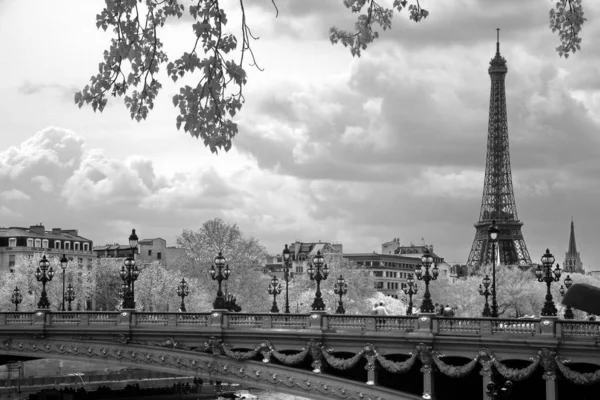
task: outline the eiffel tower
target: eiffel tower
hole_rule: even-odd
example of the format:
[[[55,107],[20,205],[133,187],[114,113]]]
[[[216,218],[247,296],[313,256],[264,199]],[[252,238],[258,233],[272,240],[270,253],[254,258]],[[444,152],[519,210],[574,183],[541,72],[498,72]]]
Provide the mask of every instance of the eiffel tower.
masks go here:
[[[490,61],[490,66],[488,70],[491,80],[486,166],[482,202],[479,220],[475,225],[476,232],[473,244],[468,258],[467,265],[470,270],[476,269],[493,261],[491,242],[488,236],[488,230],[494,220],[499,230],[496,249],[500,264],[525,266],[532,264],[521,230],[522,222],[518,219],[512,182],[507,121],[505,83],[505,77],[507,73],[506,60],[500,55],[499,36],[499,29],[497,29],[497,41],[495,57]]]

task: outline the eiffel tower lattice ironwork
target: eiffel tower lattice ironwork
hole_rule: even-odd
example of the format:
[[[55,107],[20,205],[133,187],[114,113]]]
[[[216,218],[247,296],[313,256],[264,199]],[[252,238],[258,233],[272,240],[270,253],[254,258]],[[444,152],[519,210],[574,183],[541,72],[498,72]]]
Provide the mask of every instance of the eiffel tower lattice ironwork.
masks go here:
[[[507,121],[505,83],[505,78],[507,71],[506,61],[500,54],[498,29],[498,38],[495,57],[490,61],[490,66],[488,70],[491,80],[491,86],[488,131],[486,166],[482,202],[479,220],[475,225],[476,231],[475,238],[468,258],[467,265],[470,269],[476,269],[483,265],[491,263],[493,259],[491,242],[488,236],[488,229],[495,219],[499,232],[497,243],[497,260],[500,264],[511,265],[531,265],[531,260],[521,230],[523,223],[518,219],[512,182]]]

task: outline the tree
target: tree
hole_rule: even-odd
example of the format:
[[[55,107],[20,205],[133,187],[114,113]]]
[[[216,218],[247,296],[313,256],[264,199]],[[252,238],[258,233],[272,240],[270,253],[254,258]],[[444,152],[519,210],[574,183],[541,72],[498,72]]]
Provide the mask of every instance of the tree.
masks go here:
[[[123,282],[119,274],[119,270],[123,264],[123,259],[109,258],[100,258],[94,261],[94,287],[93,296],[95,299],[97,308],[107,311],[113,311],[121,308],[122,300],[120,293],[121,286]]]
[[[91,77],[90,84],[75,94],[74,101],[80,107],[87,103],[96,111],[102,112],[108,101],[108,95],[123,97],[132,118],[139,122],[147,117],[162,86],[156,77],[164,63],[169,77],[176,82],[199,71],[200,79],[195,86],[180,84],[180,91],[173,98],[174,106],[180,108],[175,125],[194,137],[199,138],[214,152],[223,149],[227,152],[231,147],[231,141],[238,132],[238,125],[233,119],[244,103],[243,86],[248,82],[244,65],[245,55],[249,55],[251,66],[258,66],[250,45],[251,39],[255,39],[247,23],[244,0],[238,1],[241,14],[240,29],[241,45],[238,50],[238,37],[225,31],[228,22],[226,13],[218,0],[198,0],[188,7],[178,0],[105,0],[105,8],[96,16],[96,27],[105,31],[110,28],[114,35],[108,50],[104,51],[98,74]],[[359,14],[353,32],[331,27],[330,39],[333,44],[340,43],[349,48],[353,56],[359,56],[380,34],[373,28],[378,25],[383,30],[389,29],[395,12],[408,11],[410,20],[420,22],[430,14],[420,6],[419,0],[394,0],[392,8],[381,6],[376,0],[344,0],[343,5],[353,13]],[[566,57],[580,49],[581,39],[579,35],[585,20],[581,0],[558,0],[550,11],[550,28],[559,35],[558,55]],[[163,49],[160,31],[169,19],[182,17],[185,13],[192,17],[194,37],[190,44],[191,50],[171,59]],[[276,0],[271,0],[276,12],[278,16]]]
[[[60,256],[41,253],[35,253],[31,255],[21,254],[17,255],[13,272],[7,270],[0,273],[1,285],[0,293],[11,292],[18,286],[23,296],[23,301],[19,310],[33,310],[37,308],[37,302],[41,296],[42,284],[37,281],[34,274],[43,255],[45,254],[55,274],[53,279],[46,284],[47,295],[50,302],[52,310],[60,310],[62,302],[62,269],[60,263]],[[92,296],[94,287],[93,268],[69,259],[65,272],[66,287],[69,283],[74,287],[75,297],[74,305],[81,304],[85,310],[85,300]],[[11,309],[10,296],[0,298],[0,303],[4,309]]]
[[[334,293],[334,286],[341,274],[348,285],[348,292],[343,297],[344,307],[347,314],[360,314],[367,313],[372,309],[373,299],[378,293],[374,286],[374,278],[365,267],[343,257],[343,255],[329,246],[323,251],[324,260],[329,268],[329,275],[327,279],[321,282],[321,292],[328,313],[335,313],[340,297]],[[290,296],[293,308],[293,302],[297,302],[299,312],[309,312],[316,293],[316,282],[310,279],[308,273],[304,273],[293,278],[290,283]]]
[[[266,248],[255,238],[244,236],[236,224],[230,224],[219,218],[214,218],[203,223],[201,227],[196,231],[184,229],[176,241],[179,247],[185,249],[185,255],[176,262],[175,268],[179,269],[186,278],[197,278],[199,289],[211,293],[216,293],[216,283],[209,277],[209,271],[214,262],[214,258],[221,252],[225,258],[231,272],[228,280],[223,281],[223,292],[235,295],[239,304],[243,306],[243,311],[264,311],[264,305],[268,298],[268,277],[263,274],[261,266],[267,254]]]

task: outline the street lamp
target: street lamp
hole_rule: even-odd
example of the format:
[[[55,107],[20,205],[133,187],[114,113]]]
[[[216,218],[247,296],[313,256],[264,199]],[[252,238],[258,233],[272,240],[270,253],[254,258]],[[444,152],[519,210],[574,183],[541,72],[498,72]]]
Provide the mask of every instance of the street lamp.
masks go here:
[[[496,293],[496,260],[496,244],[498,240],[499,230],[496,224],[496,220],[492,220],[492,225],[488,229],[488,235],[492,245],[492,286],[491,290],[492,300],[491,317],[498,318],[498,309]]]
[[[75,298],[75,292],[73,286],[70,284],[69,284],[66,291],[66,300],[68,303],[68,311],[72,311],[71,303]]]
[[[226,309],[226,302],[223,296],[221,285],[223,280],[227,280],[230,274],[230,270],[228,266],[229,265],[225,265],[225,259],[220,251],[218,255],[214,260],[214,264],[211,268],[209,272],[212,279],[218,281],[218,289],[216,298],[213,304],[214,309],[222,310]],[[215,268],[215,264],[218,269],[218,274]],[[223,271],[223,266],[226,268]]]
[[[134,228],[129,238],[129,242],[132,252],[130,256],[125,259],[124,264],[121,268],[120,275],[124,283],[127,287],[124,286],[122,308],[125,309],[135,309],[136,306],[135,301],[135,292],[134,283],[137,279],[140,272],[135,262],[135,253],[138,243],[138,238]]]
[[[413,276],[411,275],[406,281],[407,286],[403,289],[405,294],[409,296],[409,302],[407,310],[406,315],[412,315],[413,304],[412,300],[412,296],[418,293],[418,289],[417,285],[414,280]]]
[[[345,310],[343,305],[342,296],[347,294],[348,290],[348,286],[344,279],[342,275],[338,278],[334,288],[334,293],[339,296],[339,303],[338,307],[336,311],[336,314],[345,314]]]
[[[18,312],[18,305],[23,302],[23,297],[18,287],[15,287],[15,288],[13,291],[11,298],[11,303],[15,304],[15,312]]]
[[[276,296],[281,293],[282,289],[281,285],[279,281],[276,276],[273,276],[271,282],[268,287],[268,293],[273,296],[273,304],[270,311],[272,313],[279,313],[279,311],[276,300]]]
[[[559,263],[553,271],[552,269],[555,259],[553,255],[552,255],[547,248],[546,252],[541,259],[544,270],[540,264],[535,272],[538,282],[545,282],[547,286],[547,293],[545,299],[546,300],[542,309],[541,316],[557,316],[557,310],[554,304],[552,295],[550,289],[552,281],[553,282],[559,281],[561,274]]]
[[[308,272],[311,280],[315,280],[317,283],[317,288],[315,298],[312,305],[312,311],[322,311],[325,309],[325,305],[322,299],[320,288],[320,284],[321,280],[326,280],[328,276],[329,270],[327,264],[324,264],[324,258],[318,250],[317,253],[313,258],[312,263],[308,268],[307,272]]]
[[[54,275],[54,271],[50,264],[45,255],[43,255],[42,259],[39,263],[39,266],[34,274],[38,282],[42,282],[42,291],[40,299],[37,305],[39,309],[50,309],[50,303],[47,296],[46,289],[46,283],[51,281]]]
[[[482,281],[482,284],[480,284],[478,289],[480,294],[481,295],[485,297],[485,303],[484,308],[482,314],[483,317],[491,317],[492,315],[489,305],[488,301],[488,297],[493,291],[493,287],[490,291],[490,287],[491,281],[488,275],[486,274]],[[483,288],[482,286],[483,283]]]
[[[182,280],[178,286],[177,291],[177,295],[182,298],[181,299],[180,311],[182,312],[186,312],[186,306],[185,308],[184,298],[189,295],[189,288],[188,284],[183,277]]]
[[[433,313],[435,310],[434,306],[431,300],[431,296],[429,290],[429,281],[436,280],[439,274],[439,269],[436,265],[432,268],[432,272],[430,275],[429,268],[433,262],[433,258],[428,248],[425,249],[421,258],[422,264],[415,269],[415,274],[418,280],[423,280],[425,283],[425,291],[421,305],[420,312],[425,313]],[[423,265],[425,268],[425,273],[421,270]]]
[[[564,288],[561,284],[559,291],[563,298],[567,290],[571,287],[572,283],[573,285],[573,280],[571,279],[569,275],[567,275],[567,276],[564,280]],[[574,314],[570,305],[567,305],[566,308],[564,315],[564,319],[574,319]],[[565,289],[566,286],[566,291]]]
[[[286,244],[282,254],[285,267],[284,268],[284,279],[286,284],[285,289],[285,306],[284,313],[290,314],[289,301],[288,293],[289,279],[289,270],[291,263],[291,256],[290,251],[287,244]]]
[[[60,262],[62,270],[62,298],[61,311],[65,311],[65,270],[68,264],[68,260],[65,255],[66,254],[63,254],[60,260]]]

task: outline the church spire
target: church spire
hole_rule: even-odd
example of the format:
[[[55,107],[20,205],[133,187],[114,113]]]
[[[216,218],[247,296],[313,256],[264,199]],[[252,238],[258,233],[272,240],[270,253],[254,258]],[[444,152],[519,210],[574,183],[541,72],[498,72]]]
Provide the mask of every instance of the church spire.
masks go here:
[[[569,245],[567,254],[573,256],[577,254],[577,248],[575,238],[573,217],[571,220],[570,234]]]
[[[563,270],[566,272],[574,272],[583,273],[583,264],[580,258],[580,254],[577,250],[574,229],[573,217],[571,220],[570,232],[570,236],[569,241],[568,250],[565,254],[565,259],[563,265]]]

